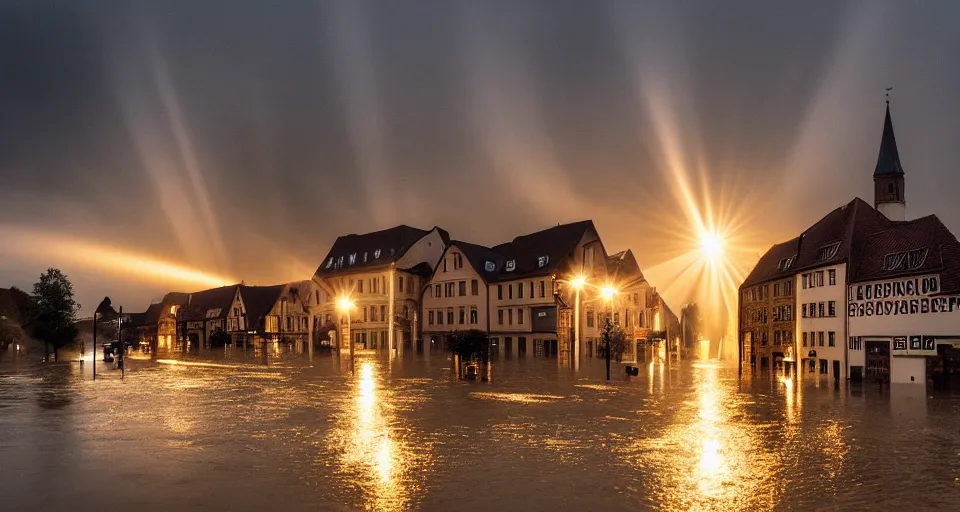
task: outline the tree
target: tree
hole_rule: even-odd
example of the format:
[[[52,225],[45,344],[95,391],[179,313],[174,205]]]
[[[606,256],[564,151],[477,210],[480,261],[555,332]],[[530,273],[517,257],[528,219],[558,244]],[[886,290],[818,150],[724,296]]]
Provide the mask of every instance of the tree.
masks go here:
[[[462,361],[477,359],[482,362],[486,363],[489,359],[489,338],[485,332],[475,329],[466,331],[453,333],[450,337],[447,347],[449,351],[458,355]]]
[[[32,297],[33,305],[29,323],[33,336],[38,340],[44,343],[45,353],[49,357],[49,349],[53,348],[54,360],[58,360],[58,350],[74,342],[78,333],[75,323],[75,318],[80,306],[75,300],[72,285],[67,276],[58,269],[50,268],[40,276],[40,280],[34,284]]]
[[[627,352],[629,341],[626,335],[619,325],[616,325],[609,321],[604,323],[601,333],[601,352],[605,357],[608,338],[609,340],[610,352],[611,358],[619,362],[622,358],[623,354]]]

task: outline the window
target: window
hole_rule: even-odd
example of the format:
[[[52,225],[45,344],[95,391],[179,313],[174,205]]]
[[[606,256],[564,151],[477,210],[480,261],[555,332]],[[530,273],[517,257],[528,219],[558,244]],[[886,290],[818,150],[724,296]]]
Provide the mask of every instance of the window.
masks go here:
[[[914,270],[922,266],[929,252],[927,247],[917,249],[889,254],[885,255],[882,269],[887,271]]]
[[[848,346],[850,350],[862,350],[863,348],[862,343],[862,339],[858,337],[850,337],[849,340]]]
[[[441,298],[442,295],[441,290],[441,285],[437,283],[434,287],[434,296],[437,298]]]
[[[399,276],[399,290],[402,294],[405,290],[405,286],[404,288],[405,281],[404,280],[404,276]]]
[[[380,307],[380,317],[382,321],[386,321],[390,319],[387,318],[386,306],[382,305]]]
[[[613,320],[615,325],[619,325],[620,319],[620,314],[619,312],[615,312],[614,315],[614,320]]]
[[[288,316],[286,317],[287,323],[287,329],[288,331],[292,331],[293,329],[293,318],[292,316]]]
[[[454,270],[459,269],[463,267],[462,253],[454,253]]]
[[[778,267],[780,271],[785,271],[789,269],[792,265],[795,259],[796,255],[795,255],[788,258],[784,258],[779,261]]]
[[[437,323],[438,325],[442,325],[444,324],[443,317],[443,311],[437,311]]]
[[[642,311],[638,313],[638,322],[637,324],[639,328],[644,328],[645,318],[644,311],[643,313]]]
[[[530,298],[534,298],[535,295],[534,290],[534,286],[535,286],[533,281],[530,281],[529,284],[529,296]]]
[[[829,301],[828,304],[828,316],[833,317],[837,316],[836,315],[836,301]]]
[[[834,347],[836,346],[836,342],[835,338],[836,336],[835,332],[832,331],[828,333],[828,346],[830,347]]]
[[[829,269],[828,272],[827,270],[828,274],[829,285],[833,286],[836,285],[836,270],[834,269]]]
[[[460,307],[458,313],[459,313],[458,317],[459,321],[458,323],[462,325],[466,323],[466,314],[465,309],[464,307]]]
[[[540,298],[544,298],[545,296],[545,282],[546,281],[542,280],[540,282]]]
[[[517,292],[518,298],[522,299],[524,296],[524,287],[522,282],[518,284],[517,288]]]
[[[594,312],[592,311],[587,311],[586,314],[586,321],[587,327],[594,327]]]
[[[358,280],[357,283],[357,293],[363,294],[364,282],[363,280],[362,280]]]
[[[466,296],[467,294],[467,285],[466,281],[460,281],[458,284],[459,292],[459,296]]]
[[[803,274],[802,277],[802,287],[803,289],[807,289],[808,287],[808,274]]]
[[[433,310],[428,311],[428,325],[434,325],[435,319],[435,315]]]
[[[828,360],[824,359],[820,359],[820,373],[823,374],[827,374],[828,372]]]
[[[508,321],[508,325],[513,325],[513,309],[508,309],[507,312]]]
[[[498,323],[499,325],[503,325],[504,323],[504,312],[501,308],[501,310],[498,310]]]
[[[803,347],[807,347],[808,343],[808,334],[807,332],[803,332],[802,335],[802,345]]]
[[[824,302],[819,302],[818,305],[818,316],[820,317],[824,317],[825,315],[825,306]]]
[[[508,284],[507,290],[508,292],[508,299],[513,299],[513,286],[512,284]]]
[[[366,322],[368,321],[368,312],[366,308],[364,306],[363,311],[363,321]]]
[[[816,257],[816,262],[821,262],[829,260],[836,256],[842,242],[836,242],[821,247],[818,251]]]
[[[451,282],[447,282],[449,283],[445,283],[445,296],[449,298],[450,297],[454,297],[455,295],[455,283]]]
[[[782,343],[782,336],[781,331],[777,330],[778,331],[774,331],[774,345],[781,345]]]
[[[777,283],[775,284],[774,285],[774,297],[779,297],[780,295],[780,285],[781,284]]]
[[[479,291],[478,281],[477,279],[473,279],[472,281],[471,279],[471,295],[476,296],[478,295]]]
[[[887,191],[889,195],[894,193],[894,184],[892,183],[888,183]]]
[[[375,306],[371,306],[370,309],[370,317],[372,322],[374,322],[378,321],[377,316],[377,307]]]
[[[478,323],[478,311],[477,307],[473,306],[472,305],[470,312],[470,324],[474,325]]]
[[[378,286],[379,282],[377,278],[372,278],[371,281],[371,288],[370,286],[371,293],[378,293]]]
[[[315,298],[316,304],[320,304],[321,301],[320,297],[320,293],[319,291],[315,291]]]
[[[503,289],[502,285],[498,285],[497,288],[498,296],[498,300],[503,300]]]
[[[819,348],[824,346],[824,331],[819,331],[821,332],[817,332],[818,344]]]
[[[787,297],[788,296],[792,295],[792,281],[786,281],[784,284],[784,293]]]
[[[519,325],[523,325],[524,315],[524,310],[522,309],[518,309],[517,312],[517,317],[518,323]]]
[[[448,308],[447,313],[447,324],[449,325],[453,325],[454,323],[454,313],[453,308]]]
[[[761,345],[765,347],[768,343],[768,335],[765,331],[761,333]]]
[[[443,261],[443,272],[447,272],[448,271],[447,266],[447,258],[444,258]]]

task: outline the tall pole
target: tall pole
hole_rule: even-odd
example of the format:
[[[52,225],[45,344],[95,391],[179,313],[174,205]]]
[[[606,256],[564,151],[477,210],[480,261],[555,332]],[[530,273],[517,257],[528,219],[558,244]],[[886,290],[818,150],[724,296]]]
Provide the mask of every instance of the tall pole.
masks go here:
[[[349,345],[350,360],[351,368],[351,372],[355,374],[354,355],[354,343],[352,339],[351,324],[351,312],[348,308],[347,313],[347,335],[346,340]]]
[[[96,346],[97,334],[97,316],[98,314],[95,310],[93,320],[93,352],[92,356],[93,366],[93,380],[97,379],[96,378],[96,366],[97,350]]]
[[[574,338],[574,349],[573,353],[574,359],[574,365],[575,369],[579,369],[579,361],[580,353],[579,355],[580,339],[580,287],[577,287],[575,297],[575,310],[574,327],[575,331]]]
[[[123,343],[122,333],[123,323],[123,310],[121,305],[119,309],[118,324],[118,346],[120,347],[119,358],[119,364],[121,371],[121,379],[123,380],[124,375],[125,371],[124,356],[126,348]]]
[[[609,382],[610,378],[611,352],[611,341],[613,326],[613,309],[612,298],[608,299],[610,308],[609,309],[609,315],[607,319],[607,330],[605,338],[606,350],[606,377]]]

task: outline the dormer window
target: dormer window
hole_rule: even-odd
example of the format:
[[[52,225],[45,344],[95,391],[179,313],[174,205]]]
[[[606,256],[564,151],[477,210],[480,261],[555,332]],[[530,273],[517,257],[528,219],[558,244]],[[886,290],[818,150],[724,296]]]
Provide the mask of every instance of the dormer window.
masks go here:
[[[380,249],[376,249],[374,252],[374,259],[379,259],[381,254],[381,250]]]
[[[924,263],[929,251],[928,247],[888,254],[884,256],[883,270],[890,272],[895,271],[914,270],[920,268]]]
[[[356,253],[351,253],[349,256],[349,265],[354,265],[356,261]]]
[[[365,251],[363,254],[363,261],[365,264],[368,260],[368,252]]]
[[[543,256],[538,257],[538,268],[542,268],[547,265],[549,261],[549,255],[545,255]]]
[[[790,269],[795,261],[796,255],[786,258],[781,259],[778,265],[778,267],[781,272]]]
[[[326,265],[325,268],[325,269],[329,269],[333,266],[334,262],[334,258],[331,256],[328,260]]]
[[[490,261],[485,261],[484,268],[485,272],[491,273],[495,271],[496,269],[496,265],[494,262]]]
[[[891,194],[891,196],[894,192],[894,185],[893,183],[889,183],[888,186],[888,194]]]
[[[506,264],[505,271],[510,272],[515,270],[516,264],[515,260],[510,260],[506,262]]]
[[[834,242],[836,243],[829,244],[822,247],[818,250],[815,261],[818,262],[822,262],[827,261],[835,257],[841,245],[841,242]]]

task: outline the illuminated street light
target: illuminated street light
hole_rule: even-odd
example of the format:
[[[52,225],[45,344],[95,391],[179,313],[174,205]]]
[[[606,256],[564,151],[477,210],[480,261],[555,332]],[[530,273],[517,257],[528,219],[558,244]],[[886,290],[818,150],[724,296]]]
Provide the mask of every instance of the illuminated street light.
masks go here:
[[[616,293],[616,289],[609,285],[607,285],[601,288],[601,295],[606,301],[611,301]]]
[[[343,296],[337,300],[337,307],[341,314],[346,314],[347,320],[346,334],[345,337],[341,329],[341,342],[345,338],[349,345],[350,363],[352,373],[354,370],[354,344],[351,338],[352,337],[351,328],[351,313],[355,306],[355,304],[348,296]]]

